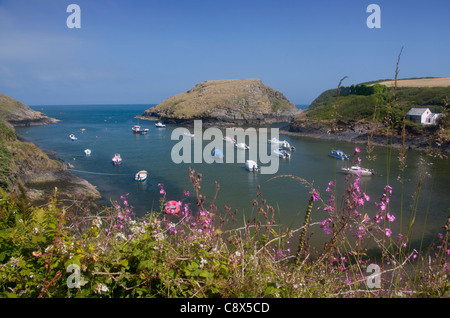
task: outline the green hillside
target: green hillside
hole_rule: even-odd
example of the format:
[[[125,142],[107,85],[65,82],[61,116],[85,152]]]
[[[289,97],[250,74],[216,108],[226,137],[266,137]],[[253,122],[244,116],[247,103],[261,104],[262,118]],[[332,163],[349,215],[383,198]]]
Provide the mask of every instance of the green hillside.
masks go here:
[[[391,111],[394,121],[400,121],[403,117],[403,113],[414,107],[428,107],[433,112],[448,113],[450,102],[450,87],[398,87],[394,93],[393,89],[381,84],[359,84],[346,87],[341,87],[339,98],[337,98],[338,89],[331,89],[324,92],[314,100],[310,107],[302,114],[302,118],[325,121],[337,119],[345,123],[372,120],[376,108],[376,120],[381,121],[385,117],[388,107],[391,106]]]

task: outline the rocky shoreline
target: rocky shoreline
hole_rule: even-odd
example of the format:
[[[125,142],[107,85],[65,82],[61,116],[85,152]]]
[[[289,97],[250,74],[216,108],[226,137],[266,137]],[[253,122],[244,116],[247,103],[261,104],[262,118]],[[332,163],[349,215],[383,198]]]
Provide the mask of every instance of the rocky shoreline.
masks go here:
[[[297,121],[279,129],[281,134],[296,136],[302,136],[326,140],[334,140],[367,145],[370,139],[371,145],[378,146],[391,146],[395,148],[402,148],[402,136],[395,134],[388,136],[382,132],[382,126],[368,123],[358,124],[351,126],[340,126],[333,132],[331,125],[327,125],[322,123],[311,121]],[[439,149],[445,153],[450,153],[450,140],[445,140],[439,145],[435,142],[433,134],[408,134],[405,139],[405,148],[423,151]]]

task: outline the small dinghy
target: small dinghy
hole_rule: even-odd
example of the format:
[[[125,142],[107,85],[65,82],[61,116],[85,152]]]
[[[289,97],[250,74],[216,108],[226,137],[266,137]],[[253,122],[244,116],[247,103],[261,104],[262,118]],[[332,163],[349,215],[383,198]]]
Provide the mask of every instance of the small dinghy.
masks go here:
[[[224,141],[230,143],[236,143],[236,140],[230,137],[227,136],[223,138]]]
[[[285,141],[284,140],[281,144],[281,148],[284,150],[293,151],[295,150],[295,147],[290,145],[289,142]]]
[[[89,149],[85,149],[84,152],[86,156],[90,156],[91,154],[91,150]]]
[[[214,149],[213,153],[212,154],[214,157],[219,158],[223,158],[224,156],[223,152],[221,151],[223,150],[218,149]]]
[[[120,155],[121,154],[116,153],[112,159],[112,161],[114,165],[118,165],[122,164],[122,159]]]
[[[245,166],[248,171],[251,171],[256,172],[254,171],[259,171],[260,168],[259,167],[255,161],[251,160],[246,160]]]
[[[166,202],[165,207],[165,212],[168,214],[178,214],[180,211],[180,202],[178,202],[173,200],[171,201]]]
[[[142,170],[138,172],[137,172],[135,176],[135,181],[137,181],[142,182],[146,180],[148,176],[148,172],[146,170]]]
[[[188,137],[193,138],[195,137],[195,135],[190,133],[191,132],[184,132],[183,135]]]
[[[77,141],[77,137],[73,134],[70,134],[69,137],[72,141]]]
[[[238,143],[234,146],[236,146],[236,148],[244,150],[246,150],[250,149],[250,147],[244,143]]]
[[[164,128],[167,126],[163,124],[160,122],[159,122],[154,125],[158,128]]]
[[[349,159],[350,156],[346,154],[341,150],[332,150],[330,156],[331,156],[338,159],[342,160],[346,160]]]

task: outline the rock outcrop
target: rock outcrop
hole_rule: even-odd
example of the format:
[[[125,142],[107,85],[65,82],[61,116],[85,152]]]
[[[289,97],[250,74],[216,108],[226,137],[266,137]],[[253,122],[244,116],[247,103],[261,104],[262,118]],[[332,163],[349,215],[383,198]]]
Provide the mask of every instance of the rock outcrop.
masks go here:
[[[282,93],[267,86],[258,79],[234,79],[232,80],[214,80],[201,82],[187,91],[168,98],[158,105],[145,111],[139,118],[153,120],[162,120],[168,122],[190,122],[196,119],[201,119],[207,123],[232,123],[237,125],[244,124],[262,124],[274,122],[289,122],[298,111],[294,104],[289,101]]]

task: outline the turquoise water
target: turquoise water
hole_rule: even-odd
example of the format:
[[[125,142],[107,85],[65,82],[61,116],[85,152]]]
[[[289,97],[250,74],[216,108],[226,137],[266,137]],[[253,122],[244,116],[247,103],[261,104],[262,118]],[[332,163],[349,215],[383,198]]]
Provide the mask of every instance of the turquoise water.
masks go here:
[[[353,154],[355,145],[350,143],[318,140],[310,138],[279,135],[281,139],[287,139],[296,149],[289,160],[280,160],[279,171],[273,175],[246,172],[243,163],[216,163],[176,164],[171,161],[171,150],[179,140],[171,140],[171,133],[178,126],[169,124],[163,129],[155,127],[154,122],[134,119],[150,105],[74,105],[70,106],[38,106],[32,107],[52,117],[60,119],[59,123],[43,126],[17,128],[18,134],[42,148],[56,152],[58,157],[74,165],[72,173],[87,180],[97,187],[106,202],[119,200],[120,196],[129,193],[128,200],[134,207],[134,212],[139,216],[159,207],[160,193],[158,184],[163,184],[168,200],[181,200],[185,190],[190,191],[190,202],[194,202],[193,191],[188,175],[188,167],[203,174],[201,193],[207,196],[206,204],[210,203],[216,192],[215,180],[221,185],[216,201],[220,213],[224,212],[223,205],[239,210],[236,217],[240,220],[252,216],[252,202],[257,196],[259,185],[262,198],[275,207],[276,219],[283,225],[296,227],[302,225],[311,190],[292,178],[271,178],[283,175],[292,175],[305,179],[321,192],[325,201],[329,198],[325,190],[330,180],[336,178],[339,199],[345,185],[345,176],[339,172],[341,167],[349,164],[328,156],[332,148],[338,148],[349,154]],[[360,156],[363,160],[363,165],[369,165],[378,173],[374,176],[363,178],[362,188],[372,199],[361,212],[374,215],[376,208],[374,202],[379,201],[386,183],[394,187],[389,210],[398,217],[393,226],[393,231],[400,229],[400,213],[403,220],[401,227],[405,229],[410,216],[413,199],[422,171],[430,175],[424,179],[419,196],[414,236],[418,241],[422,236],[427,240],[433,239],[444,224],[449,213],[450,202],[449,189],[450,164],[448,160],[424,157],[422,152],[409,150],[403,190],[397,178],[399,174],[397,152],[394,148],[390,155],[388,147],[375,147],[376,161],[367,162],[365,146],[358,146],[361,150]],[[327,215],[317,203],[312,214],[312,222],[322,221]],[[140,183],[134,181],[134,174],[143,168],[150,173],[147,181]],[[130,128],[137,123],[151,131],[146,135],[134,135]],[[124,163],[120,167],[113,166],[111,159],[115,153],[120,153]],[[315,239],[326,238],[317,226],[314,235]],[[68,136],[73,133],[78,137],[78,141],[71,141]],[[88,148],[92,150],[91,156],[86,157],[83,151]],[[387,163],[391,157],[390,169]]]

